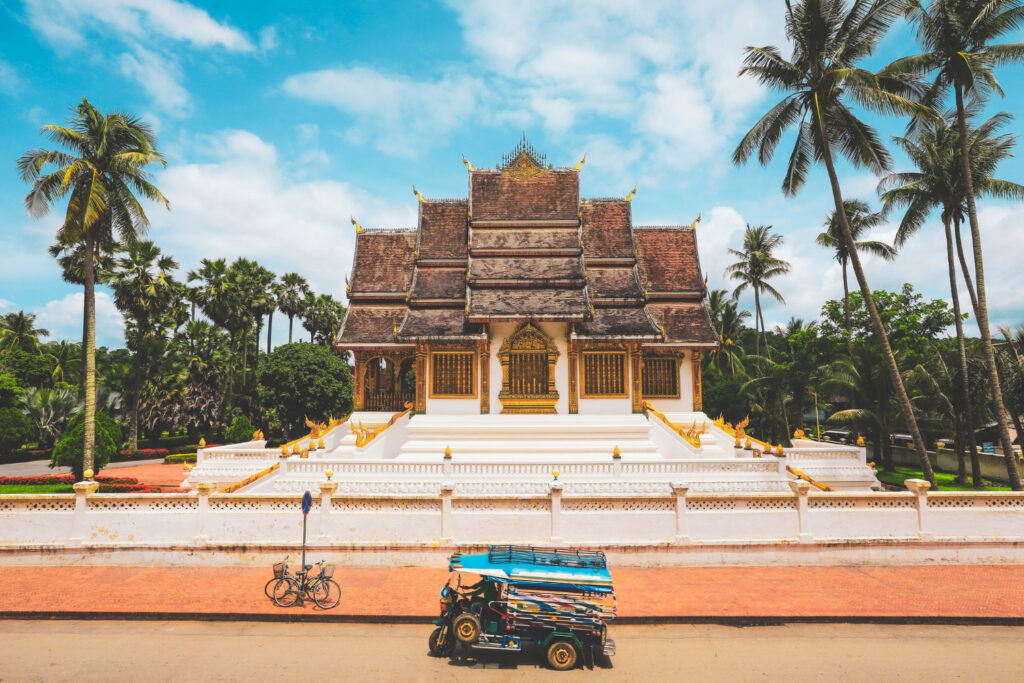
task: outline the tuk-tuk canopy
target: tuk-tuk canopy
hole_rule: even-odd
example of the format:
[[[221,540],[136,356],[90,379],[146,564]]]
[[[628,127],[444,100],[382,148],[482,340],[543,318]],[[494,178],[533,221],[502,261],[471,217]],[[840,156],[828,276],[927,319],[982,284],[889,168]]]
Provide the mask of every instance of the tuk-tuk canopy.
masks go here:
[[[449,558],[449,570],[474,573],[481,576],[512,583],[572,585],[581,588],[600,592],[611,591],[612,582],[604,553],[599,551],[564,548],[541,548],[529,546],[490,546],[488,553],[467,554],[455,553]]]

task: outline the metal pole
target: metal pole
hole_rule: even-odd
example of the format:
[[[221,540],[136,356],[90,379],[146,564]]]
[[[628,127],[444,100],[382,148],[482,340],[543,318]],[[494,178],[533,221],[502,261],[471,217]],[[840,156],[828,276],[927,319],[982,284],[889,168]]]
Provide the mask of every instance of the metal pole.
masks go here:
[[[303,514],[303,529],[302,552],[302,570],[305,571],[306,561],[306,528],[307,514]]]

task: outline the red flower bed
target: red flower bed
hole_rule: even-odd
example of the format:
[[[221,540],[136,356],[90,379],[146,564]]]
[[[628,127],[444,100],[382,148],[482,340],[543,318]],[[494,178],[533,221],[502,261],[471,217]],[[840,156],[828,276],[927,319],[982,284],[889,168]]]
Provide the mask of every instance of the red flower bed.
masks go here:
[[[135,451],[127,450],[123,450],[119,452],[118,460],[139,460],[163,458],[170,454],[170,450],[166,448],[146,448]]]
[[[70,484],[76,483],[72,474],[57,474],[55,475],[45,475],[14,477],[0,477],[0,485],[37,485]],[[103,486],[139,486],[137,478],[123,477],[98,476],[94,479],[101,484],[101,492]]]

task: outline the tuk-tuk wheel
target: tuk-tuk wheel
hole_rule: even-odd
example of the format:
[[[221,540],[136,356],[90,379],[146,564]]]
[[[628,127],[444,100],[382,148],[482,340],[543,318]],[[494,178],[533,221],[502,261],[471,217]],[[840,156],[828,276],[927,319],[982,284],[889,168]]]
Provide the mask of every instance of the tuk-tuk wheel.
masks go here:
[[[481,624],[478,616],[470,613],[463,613],[456,617],[453,622],[452,627],[459,641],[466,644],[473,644],[478,641],[481,631]]]
[[[445,643],[443,647],[439,645],[438,641],[441,634],[441,628],[437,626],[431,633],[428,640],[429,651],[431,655],[440,657],[450,655],[455,643],[449,639],[447,643]]]
[[[550,644],[547,650],[547,660],[549,665],[553,669],[560,671],[564,671],[572,669],[577,665],[578,655],[576,648],[572,643],[565,641],[555,641]]]

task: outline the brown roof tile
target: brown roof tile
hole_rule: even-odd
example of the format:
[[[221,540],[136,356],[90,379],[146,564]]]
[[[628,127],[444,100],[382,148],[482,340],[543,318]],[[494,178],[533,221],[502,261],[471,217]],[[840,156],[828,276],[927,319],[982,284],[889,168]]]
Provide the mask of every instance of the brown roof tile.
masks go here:
[[[663,324],[665,328],[665,342],[716,345],[716,336],[706,309],[702,302],[677,302],[675,303],[648,303],[648,309],[657,324]]]
[[[416,231],[378,230],[364,230],[357,234],[351,286],[352,292],[404,292],[408,290],[413,271]]]
[[[577,220],[579,196],[579,174],[571,170],[549,170],[529,179],[519,180],[506,173],[496,170],[477,170],[470,173],[470,186],[473,220]]]
[[[491,316],[527,318],[544,316],[549,317],[577,318],[586,314],[588,310],[586,296],[583,289],[482,289],[472,291],[470,301],[470,317],[475,318]]]
[[[470,267],[471,278],[544,280],[574,278],[582,278],[583,272],[582,265],[578,257],[485,257],[472,259]]]
[[[620,337],[661,337],[660,329],[651,319],[642,306],[638,306],[634,308],[596,308],[591,320],[576,324],[576,332],[578,337],[597,337],[601,336]]]
[[[518,229],[514,228],[472,228],[473,250],[480,249],[575,249],[579,247],[579,236],[576,228],[566,228],[562,229],[550,228],[545,229],[537,228]]]
[[[461,300],[465,299],[466,273],[466,268],[417,268],[413,281],[410,298],[411,300],[422,299],[457,299]]]
[[[652,292],[664,292],[703,291],[703,282],[697,253],[695,231],[687,226],[673,228],[637,228],[634,233],[637,241],[638,253],[638,265],[642,282],[646,283],[646,288]]]
[[[405,315],[406,309],[405,305],[393,306],[380,306],[353,304],[348,309],[340,332],[338,336],[337,343],[342,346],[346,344],[385,343],[394,343],[396,339],[394,333],[394,326],[401,323]]]
[[[592,266],[587,268],[588,280],[595,298],[642,298],[642,292],[633,268],[618,267],[614,268]]]
[[[418,250],[420,258],[465,258],[467,253],[468,200],[439,202],[428,200],[420,203],[420,234]]]
[[[630,203],[623,200],[592,203],[585,203],[581,205],[584,248],[584,253],[586,258],[633,258],[633,245],[630,235]]]
[[[399,339],[410,340],[452,339],[471,337],[478,338],[483,337],[483,330],[480,324],[466,322],[465,312],[463,308],[456,309],[410,309],[399,330]]]

